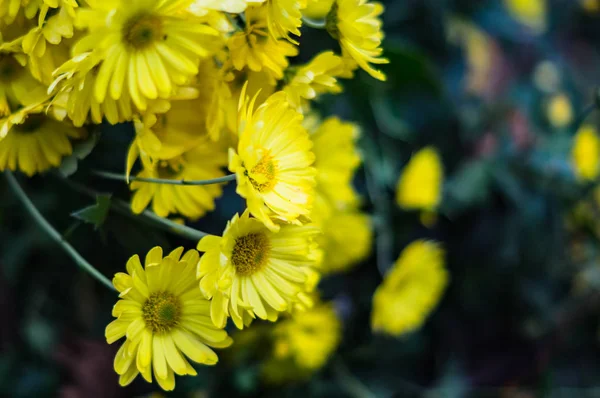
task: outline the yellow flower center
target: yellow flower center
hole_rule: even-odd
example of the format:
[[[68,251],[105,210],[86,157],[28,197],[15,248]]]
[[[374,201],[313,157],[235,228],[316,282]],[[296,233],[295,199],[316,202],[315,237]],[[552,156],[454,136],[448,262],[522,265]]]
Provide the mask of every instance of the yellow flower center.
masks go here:
[[[270,191],[275,185],[276,181],[275,177],[277,170],[277,164],[271,155],[267,152],[261,159],[247,174],[250,181],[256,190],[257,189],[261,193]]]
[[[24,134],[31,134],[37,132],[44,122],[44,115],[40,114],[32,114],[34,115],[29,115],[23,123],[13,125],[12,129],[15,133]]]
[[[14,82],[14,80],[22,70],[22,68],[19,64],[13,57],[9,56],[0,56],[0,82],[4,84],[8,84]]]
[[[330,11],[326,17],[326,29],[333,39],[339,40],[340,37],[338,25],[338,5],[335,1]]]
[[[148,329],[149,329],[154,333],[164,333],[169,331],[178,324],[181,316],[181,305],[179,299],[171,293],[163,292],[158,292],[150,295],[142,307],[142,316]]]
[[[263,233],[253,233],[237,238],[232,252],[231,261],[236,270],[236,273],[243,276],[248,276],[260,270],[265,265],[269,255],[270,249],[270,243],[268,237]]]
[[[133,48],[133,49],[140,50],[147,48],[157,40],[167,38],[162,33],[163,29],[162,20],[156,16],[145,14],[138,14],[130,19],[124,25],[122,32],[124,42]]]
[[[184,166],[180,163],[176,164],[174,162],[162,161],[157,165],[156,171],[159,178],[164,179],[179,179],[179,176]]]

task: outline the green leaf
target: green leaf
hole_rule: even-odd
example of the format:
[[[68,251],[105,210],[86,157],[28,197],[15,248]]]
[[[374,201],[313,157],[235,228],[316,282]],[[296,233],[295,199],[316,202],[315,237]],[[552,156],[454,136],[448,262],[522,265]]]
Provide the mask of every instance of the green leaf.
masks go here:
[[[96,200],[96,204],[77,211],[71,214],[74,217],[87,223],[93,224],[97,230],[105,221],[109,211],[110,205],[111,195],[97,195]]]
[[[64,158],[58,170],[64,177],[68,177],[76,172],[78,168],[78,162],[86,158],[91,152],[96,145],[100,137],[100,131],[95,131],[84,140],[79,141],[74,144],[72,153],[69,157]]]
[[[455,215],[466,209],[481,205],[487,200],[490,192],[490,183],[492,179],[492,175],[489,162],[485,161],[471,161],[460,168],[453,177],[446,182],[444,199],[442,205],[441,212],[449,216]]]

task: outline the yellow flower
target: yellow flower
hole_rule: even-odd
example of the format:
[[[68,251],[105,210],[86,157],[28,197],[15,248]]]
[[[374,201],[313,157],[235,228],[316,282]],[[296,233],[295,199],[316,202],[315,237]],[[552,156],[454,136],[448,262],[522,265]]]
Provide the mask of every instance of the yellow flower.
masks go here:
[[[225,12],[229,13],[238,14],[244,12],[249,5],[262,3],[266,0],[194,0],[190,8],[193,12],[200,15],[204,12],[208,12],[208,10],[212,10]]]
[[[341,332],[342,326],[332,303],[322,303],[304,312],[296,312],[291,316],[278,322],[273,328],[274,342],[274,359],[278,361],[290,358],[297,367],[312,371],[317,370],[324,366],[331,355],[337,348],[341,339]]]
[[[398,182],[396,198],[398,205],[406,209],[431,211],[436,209],[440,203],[442,195],[443,181],[443,165],[437,151],[431,147],[426,147],[417,152],[405,167]]]
[[[170,185],[133,181],[130,188],[135,191],[132,198],[132,210],[136,213],[141,213],[152,201],[152,210],[161,217],[167,217],[171,214],[180,214],[192,220],[200,218],[208,211],[214,210],[215,206],[214,200],[222,194],[222,186],[218,184],[198,186]],[[210,141],[206,141],[195,148],[169,160],[163,160],[152,163],[142,156],[143,169],[136,177],[182,180],[206,180],[225,176],[221,168],[227,164],[226,152]]]
[[[229,170],[237,174],[237,193],[246,198],[249,211],[269,228],[275,231],[279,229],[279,225],[274,222],[272,218],[287,222],[299,223],[309,215],[314,197],[315,169],[311,167],[315,157],[311,150],[312,144],[306,131],[302,125],[302,115],[292,109],[287,101],[287,96],[282,92],[275,93],[263,104],[253,111],[255,99],[250,102],[243,91],[239,116],[239,141],[237,153],[232,147],[229,154]]]
[[[374,292],[371,322],[373,330],[396,336],[418,329],[436,306],[440,300],[448,282],[448,276],[444,266],[444,253],[437,243],[419,240],[412,243],[406,247],[399,258],[386,275],[382,283]]]
[[[299,110],[307,108],[308,101],[313,100],[318,96],[327,93],[337,94],[341,92],[342,90],[337,81],[337,77],[343,74],[344,70],[342,58],[329,51],[318,54],[309,64],[299,67],[289,83],[285,86],[283,90],[288,96],[291,105]]]
[[[256,72],[264,70],[269,73],[271,77],[278,80],[283,78],[283,73],[289,64],[288,57],[297,55],[298,51],[294,45],[283,39],[279,40],[272,37],[267,31],[267,27],[266,6],[260,7],[249,7],[246,11],[246,23],[244,31],[235,33],[229,40],[228,45],[230,51],[232,63],[237,70],[243,70],[246,66],[251,70]]]
[[[126,91],[138,110],[146,110],[149,100],[170,97],[176,87],[188,83],[190,79],[198,73],[199,60],[213,54],[220,42],[220,33],[206,24],[196,23],[184,11],[189,2],[178,0],[133,0],[126,2],[116,0],[88,1],[90,7],[79,9],[77,19],[78,27],[88,28],[90,32],[73,47],[74,60],[89,52],[93,63],[98,65],[98,74],[93,87],[94,100],[98,103],[103,103],[107,97],[118,101]],[[72,72],[87,72],[76,69]]]
[[[336,117],[329,117],[321,125],[311,136],[314,146],[316,175],[317,185],[317,196],[322,196],[324,200],[332,204],[335,209],[342,209],[356,206],[358,199],[352,184],[355,171],[361,163],[361,158],[356,147],[356,141],[361,133],[358,126],[352,123],[342,121]]]
[[[568,96],[562,93],[561,94],[557,94],[551,97],[547,105],[547,112],[548,118],[553,127],[559,128],[568,126],[572,122],[573,118],[573,111],[571,103]]]
[[[15,109],[21,105],[27,106],[41,103],[47,99],[46,88],[32,77],[25,67],[21,66],[26,62],[21,53],[17,54],[4,52],[0,52],[0,118],[11,114],[11,108]]]
[[[60,165],[62,157],[72,154],[72,146],[69,139],[83,138],[86,132],[69,124],[58,121],[44,114],[45,106],[42,104],[24,108],[6,117],[0,119],[0,171],[7,169],[14,170],[18,169],[30,176]]]
[[[366,258],[370,254],[373,236],[372,224],[369,216],[360,212],[352,210],[353,211],[337,211],[330,215],[322,225],[323,235],[318,239],[319,245],[324,254],[323,260],[319,270],[325,273],[332,273],[345,271]]]
[[[312,290],[318,281],[318,274],[314,271],[316,246],[313,239],[319,232],[318,228],[311,226],[282,225],[278,233],[268,229],[258,220],[249,216],[249,212],[245,211],[241,217],[236,214],[228,224],[222,236],[207,236],[198,243],[198,250],[205,253],[199,261],[197,277],[200,281],[200,290],[211,302],[211,318],[215,325],[223,327],[229,315],[239,329],[249,325],[252,319],[256,317],[274,322],[280,312],[288,310],[297,302],[305,299],[306,292]]]
[[[381,42],[384,36],[381,27],[382,23],[378,17],[382,14],[384,9],[382,5],[376,2],[372,3],[365,0],[336,0],[327,18],[327,29],[333,38],[339,40],[343,53],[356,61],[359,66],[375,78],[383,81],[387,78],[382,72],[373,68],[370,64],[385,64],[389,62],[386,58],[381,57],[382,53]]]
[[[573,146],[571,157],[576,176],[580,180],[587,181],[595,180],[600,173],[600,140],[596,128],[590,125],[584,125],[579,130],[575,136]]]
[[[290,32],[296,36],[300,36],[301,34],[299,29],[302,24],[302,14],[301,10],[305,8],[307,4],[307,0],[267,0],[268,18],[267,17],[269,31],[274,39],[284,38],[295,44],[299,43],[290,37]]]
[[[541,34],[547,29],[547,9],[546,0],[504,0],[504,4],[511,16],[521,23],[530,28],[534,33]]]
[[[225,331],[214,326],[209,318],[210,303],[202,297],[194,278],[194,271],[199,258],[198,252],[190,249],[181,258],[183,247],[177,248],[164,258],[161,247],[155,247],[147,253],[143,267],[138,255],[132,256],[126,264],[127,273],[117,273],[112,282],[120,294],[120,299],[113,308],[112,315],[117,318],[107,326],[105,334],[109,345],[125,336],[127,338],[116,354],[114,365],[115,371],[121,376],[119,381],[122,386],[130,384],[140,373],[146,381],[152,382],[152,373],[163,390],[173,390],[175,386],[174,374],[181,375],[196,375],[197,373],[186,359],[186,357],[197,363],[214,366],[218,361],[218,356],[208,347],[225,348],[233,342]]]
[[[331,9],[331,8],[335,0],[308,0],[306,8],[302,11],[303,15],[311,19],[318,20],[325,18]]]

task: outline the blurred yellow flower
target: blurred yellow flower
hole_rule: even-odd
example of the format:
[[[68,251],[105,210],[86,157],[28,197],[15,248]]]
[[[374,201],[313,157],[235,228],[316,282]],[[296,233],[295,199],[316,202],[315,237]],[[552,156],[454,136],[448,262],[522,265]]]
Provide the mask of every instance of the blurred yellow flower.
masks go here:
[[[220,11],[229,13],[238,14],[244,12],[249,5],[262,3],[267,0],[194,0],[189,8],[193,12],[198,15],[202,15],[210,10]]]
[[[311,19],[318,20],[325,18],[333,6],[334,0],[308,0],[306,8],[302,11],[303,15]]]
[[[424,210],[428,211],[435,210],[440,203],[442,195],[443,181],[443,164],[437,151],[431,147],[426,147],[417,152],[411,159],[402,172],[397,187],[396,201],[400,207],[412,210]]]
[[[316,262],[315,253],[317,249],[314,239],[319,232],[318,228],[311,226],[282,225],[277,233],[266,228],[259,220],[252,218],[247,210],[240,216],[236,214],[226,227],[222,237],[208,235],[198,243],[198,251],[205,252],[198,265],[197,277],[200,281],[200,289],[206,298],[211,299],[211,318],[215,325],[223,327],[229,315],[239,329],[249,325],[254,317],[276,321],[280,312],[288,310],[297,302],[304,299],[305,294],[313,289],[318,281],[319,275],[313,268]]]
[[[571,159],[575,173],[578,179],[583,181],[588,180],[588,181],[595,180],[598,176],[600,172],[600,139],[597,131],[595,127],[591,125],[585,125],[580,128],[575,136],[572,150]]]
[[[547,7],[546,0],[504,0],[504,4],[511,16],[524,25],[530,28],[534,33],[539,34],[544,33],[547,27]]]
[[[285,93],[281,92],[276,93],[254,111],[255,99],[249,100],[242,91],[239,115],[239,142],[237,151],[230,147],[229,160],[229,170],[237,175],[237,193],[246,199],[249,211],[270,229],[276,231],[280,227],[272,219],[299,224],[306,219],[310,212],[314,198],[315,170],[312,166],[315,155],[311,152],[312,144],[308,134],[302,125],[302,115],[290,107]]]
[[[105,335],[109,345],[125,336],[127,338],[116,354],[114,365],[115,370],[120,376],[119,382],[123,387],[129,384],[141,373],[146,382],[152,382],[152,374],[163,390],[173,390],[175,386],[175,375],[197,375],[195,369],[191,366],[186,357],[199,364],[212,365],[218,363],[218,356],[208,347],[225,348],[233,343],[226,331],[214,326],[209,317],[210,303],[202,297],[195,280],[194,273],[199,257],[197,250],[189,250],[182,256],[183,248],[179,247],[163,258],[163,250],[159,247],[155,247],[147,253],[143,267],[138,255],[132,256],[127,263],[127,273],[117,273],[112,282],[120,294],[120,299],[113,308],[112,315],[117,318],[106,327]]]
[[[547,104],[547,115],[549,120],[553,127],[557,128],[566,127],[572,122],[573,118],[573,111],[571,102],[568,96],[564,93],[560,93],[552,96],[549,100]]]
[[[45,101],[48,97],[46,89],[40,82],[36,81],[27,69],[22,65],[26,62],[22,54],[3,52],[0,51],[0,118],[7,116],[18,107],[38,104]],[[0,132],[0,139],[2,134]]]
[[[287,68],[289,64],[287,57],[295,56],[298,52],[297,48],[285,39],[277,39],[268,33],[267,12],[268,11],[266,5],[261,7],[249,7],[246,11],[246,24],[244,30],[236,33],[229,39],[228,44],[232,63],[237,70],[243,70],[246,66],[251,70],[256,72],[263,71],[268,72],[271,77],[278,80],[283,78],[283,73]]]
[[[313,100],[318,96],[326,93],[337,94],[341,92],[342,88],[338,85],[337,78],[341,76],[344,72],[343,60],[331,51],[327,51],[319,54],[307,64],[299,67],[289,82],[283,90],[288,96],[291,105],[301,111],[307,110],[310,99]]]
[[[269,33],[276,39],[283,38],[288,40],[295,44],[299,43],[290,37],[290,33],[300,37],[301,34],[299,29],[302,24],[302,14],[301,10],[305,8],[308,0],[267,0],[268,18],[267,18]]]
[[[398,336],[418,329],[436,306],[441,298],[448,282],[448,276],[444,264],[444,252],[437,243],[419,240],[408,245],[393,266],[385,276],[383,281],[374,293],[371,320],[372,330]]]
[[[384,73],[373,68],[370,64],[386,64],[390,62],[386,59],[381,57],[383,50],[380,45],[384,35],[382,31],[382,23],[379,17],[384,12],[384,7],[379,3],[366,0],[336,0],[327,18],[327,29],[331,36],[339,41],[344,54],[350,57],[363,69],[376,79],[385,81],[386,77]]]

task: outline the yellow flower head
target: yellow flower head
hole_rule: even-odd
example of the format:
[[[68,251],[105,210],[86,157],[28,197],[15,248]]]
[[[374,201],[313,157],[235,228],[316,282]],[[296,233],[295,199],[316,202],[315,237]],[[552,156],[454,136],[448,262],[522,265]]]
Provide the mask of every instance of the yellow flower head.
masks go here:
[[[314,161],[314,155],[311,151],[312,143],[307,132],[302,125],[302,115],[291,108],[287,100],[286,94],[282,92],[275,93],[253,112],[255,98],[250,102],[243,91],[240,99],[239,128],[239,142],[237,152],[230,148],[229,159],[229,170],[237,174],[237,193],[246,198],[249,211],[269,228],[275,231],[279,229],[279,225],[273,222],[272,218],[287,222],[300,223],[300,219],[309,215],[314,197],[315,171],[311,166]]]
[[[331,9],[331,8],[335,0],[308,0],[306,8],[302,11],[303,15],[307,17],[316,20],[324,19]]]
[[[288,310],[297,302],[304,299],[304,294],[313,289],[318,280],[318,275],[313,269],[316,262],[316,245],[313,240],[319,232],[318,228],[311,226],[282,225],[278,232],[271,231],[246,211],[241,217],[236,214],[228,224],[222,236],[207,236],[198,243],[198,250],[206,253],[200,259],[197,276],[200,281],[200,290],[211,302],[211,318],[215,325],[223,327],[229,315],[239,329],[250,324],[251,320],[256,317],[273,321],[277,319],[280,312]]]
[[[44,113],[45,106],[41,104],[22,108],[10,115],[0,119],[0,171],[7,169],[14,170],[18,169],[30,176],[60,165],[62,158],[72,153],[72,145],[69,139],[76,139],[85,137],[85,131],[63,122],[58,121]]]
[[[580,180],[595,180],[600,173],[600,140],[596,128],[590,125],[584,125],[578,131],[574,139],[573,147],[571,157],[576,176]]]
[[[290,33],[300,37],[301,34],[299,29],[302,24],[302,14],[301,10],[305,8],[307,4],[307,0],[267,0],[268,18],[267,17],[269,31],[274,39],[284,38],[295,44],[299,43],[290,37]]]
[[[244,31],[235,33],[229,40],[228,45],[230,52],[232,63],[237,70],[243,70],[246,66],[251,70],[256,72],[263,71],[268,72],[271,77],[278,80],[283,78],[283,73],[289,64],[288,57],[297,55],[298,51],[296,47],[284,39],[277,39],[268,33],[267,15],[267,9],[265,5],[261,7],[249,7],[246,11],[246,23]]]
[[[416,153],[411,159],[404,169],[398,182],[396,199],[399,206],[407,209],[432,210],[436,209],[441,201],[443,184],[443,166],[438,152],[433,147],[426,147]]]
[[[22,54],[18,54],[6,52],[0,52],[0,118],[10,115],[12,110],[16,110],[19,106],[26,106],[39,104],[45,101],[49,97],[46,93],[46,89],[40,82],[36,81],[28,70],[23,65],[26,61]]]
[[[336,0],[327,18],[327,29],[333,38],[339,40],[343,53],[356,61],[359,66],[375,78],[383,81],[387,78],[382,72],[373,68],[370,64],[385,64],[389,62],[386,58],[381,57],[383,50],[380,46],[384,36],[381,27],[382,23],[379,17],[383,12],[384,8],[381,4],[376,2],[372,3],[367,0]]]
[[[141,213],[152,201],[152,210],[161,217],[166,217],[172,214],[180,214],[192,220],[200,218],[208,211],[214,210],[215,206],[214,200],[222,194],[222,187],[218,184],[199,186],[190,186],[159,184],[133,181],[130,188],[135,191],[132,198],[132,210],[136,213]],[[142,156],[143,169],[136,177],[182,180],[206,180],[225,176],[221,168],[227,164],[226,150],[209,141],[205,142],[179,156],[166,160],[160,160],[153,163]]]
[[[573,118],[573,111],[571,102],[568,96],[562,93],[561,94],[557,94],[551,97],[547,105],[547,112],[548,118],[553,127],[559,128],[566,127],[572,122]]]
[[[319,53],[310,63],[298,68],[290,82],[285,86],[283,90],[288,96],[291,105],[300,111],[306,108],[309,100],[313,100],[318,96],[326,93],[339,94],[342,90],[336,79],[344,73],[343,59],[330,51]]]
[[[504,0],[505,6],[512,17],[529,28],[535,33],[540,34],[546,30],[547,26],[547,7],[546,0]]]
[[[399,258],[386,275],[382,283],[376,290],[373,297],[373,304],[371,320],[372,329],[396,336],[415,330],[421,326],[440,300],[448,282],[448,276],[444,266],[444,253],[437,243],[420,240],[412,243],[406,247]]]
[[[332,213],[330,217],[322,224],[323,235],[318,239],[319,245],[324,254],[323,260],[319,270],[325,273],[332,273],[345,271],[364,259],[370,254],[373,237],[373,231],[371,219],[365,214],[355,211],[338,211]]]
[[[225,348],[233,342],[225,331],[214,326],[209,316],[210,303],[202,297],[194,278],[194,272],[199,256],[197,251],[191,249],[182,256],[183,248],[178,248],[163,258],[163,250],[159,247],[155,247],[147,253],[143,267],[138,255],[132,256],[127,263],[127,273],[117,273],[113,280],[114,287],[120,292],[119,299],[111,312],[116,319],[107,326],[105,334],[109,345],[125,336],[127,338],[116,354],[114,365],[115,370],[120,376],[120,384],[124,386],[130,384],[140,372],[146,381],[152,382],[152,374],[163,390],[173,390],[175,386],[174,374],[181,375],[196,375],[197,373],[186,358],[200,364],[213,365],[217,363],[219,357],[208,347]]]
[[[190,10],[196,14],[200,15],[204,12],[208,12],[209,10],[227,12],[227,13],[238,14],[244,12],[249,5],[262,3],[266,0],[194,0],[190,6]]]
[[[296,312],[288,318],[282,320],[275,325],[272,332],[274,336],[274,346],[273,355],[275,361],[291,359],[298,368],[313,371],[317,370],[324,366],[331,355],[337,348],[341,339],[341,332],[342,326],[332,303],[321,303],[304,312]]]
[[[88,0],[89,7],[78,9],[77,26],[89,29],[89,33],[79,40],[72,50],[76,59],[89,52],[99,71],[93,87],[94,100],[98,103],[103,103],[106,98],[120,99],[126,91],[135,105],[141,111],[146,110],[149,100],[170,97],[176,87],[185,84],[198,73],[199,60],[213,54],[220,42],[220,35],[218,31],[202,23],[193,23],[189,15],[184,12],[190,1],[172,0],[157,1],[153,0],[133,0],[125,2],[118,0]],[[75,69],[74,72],[87,72]]]

